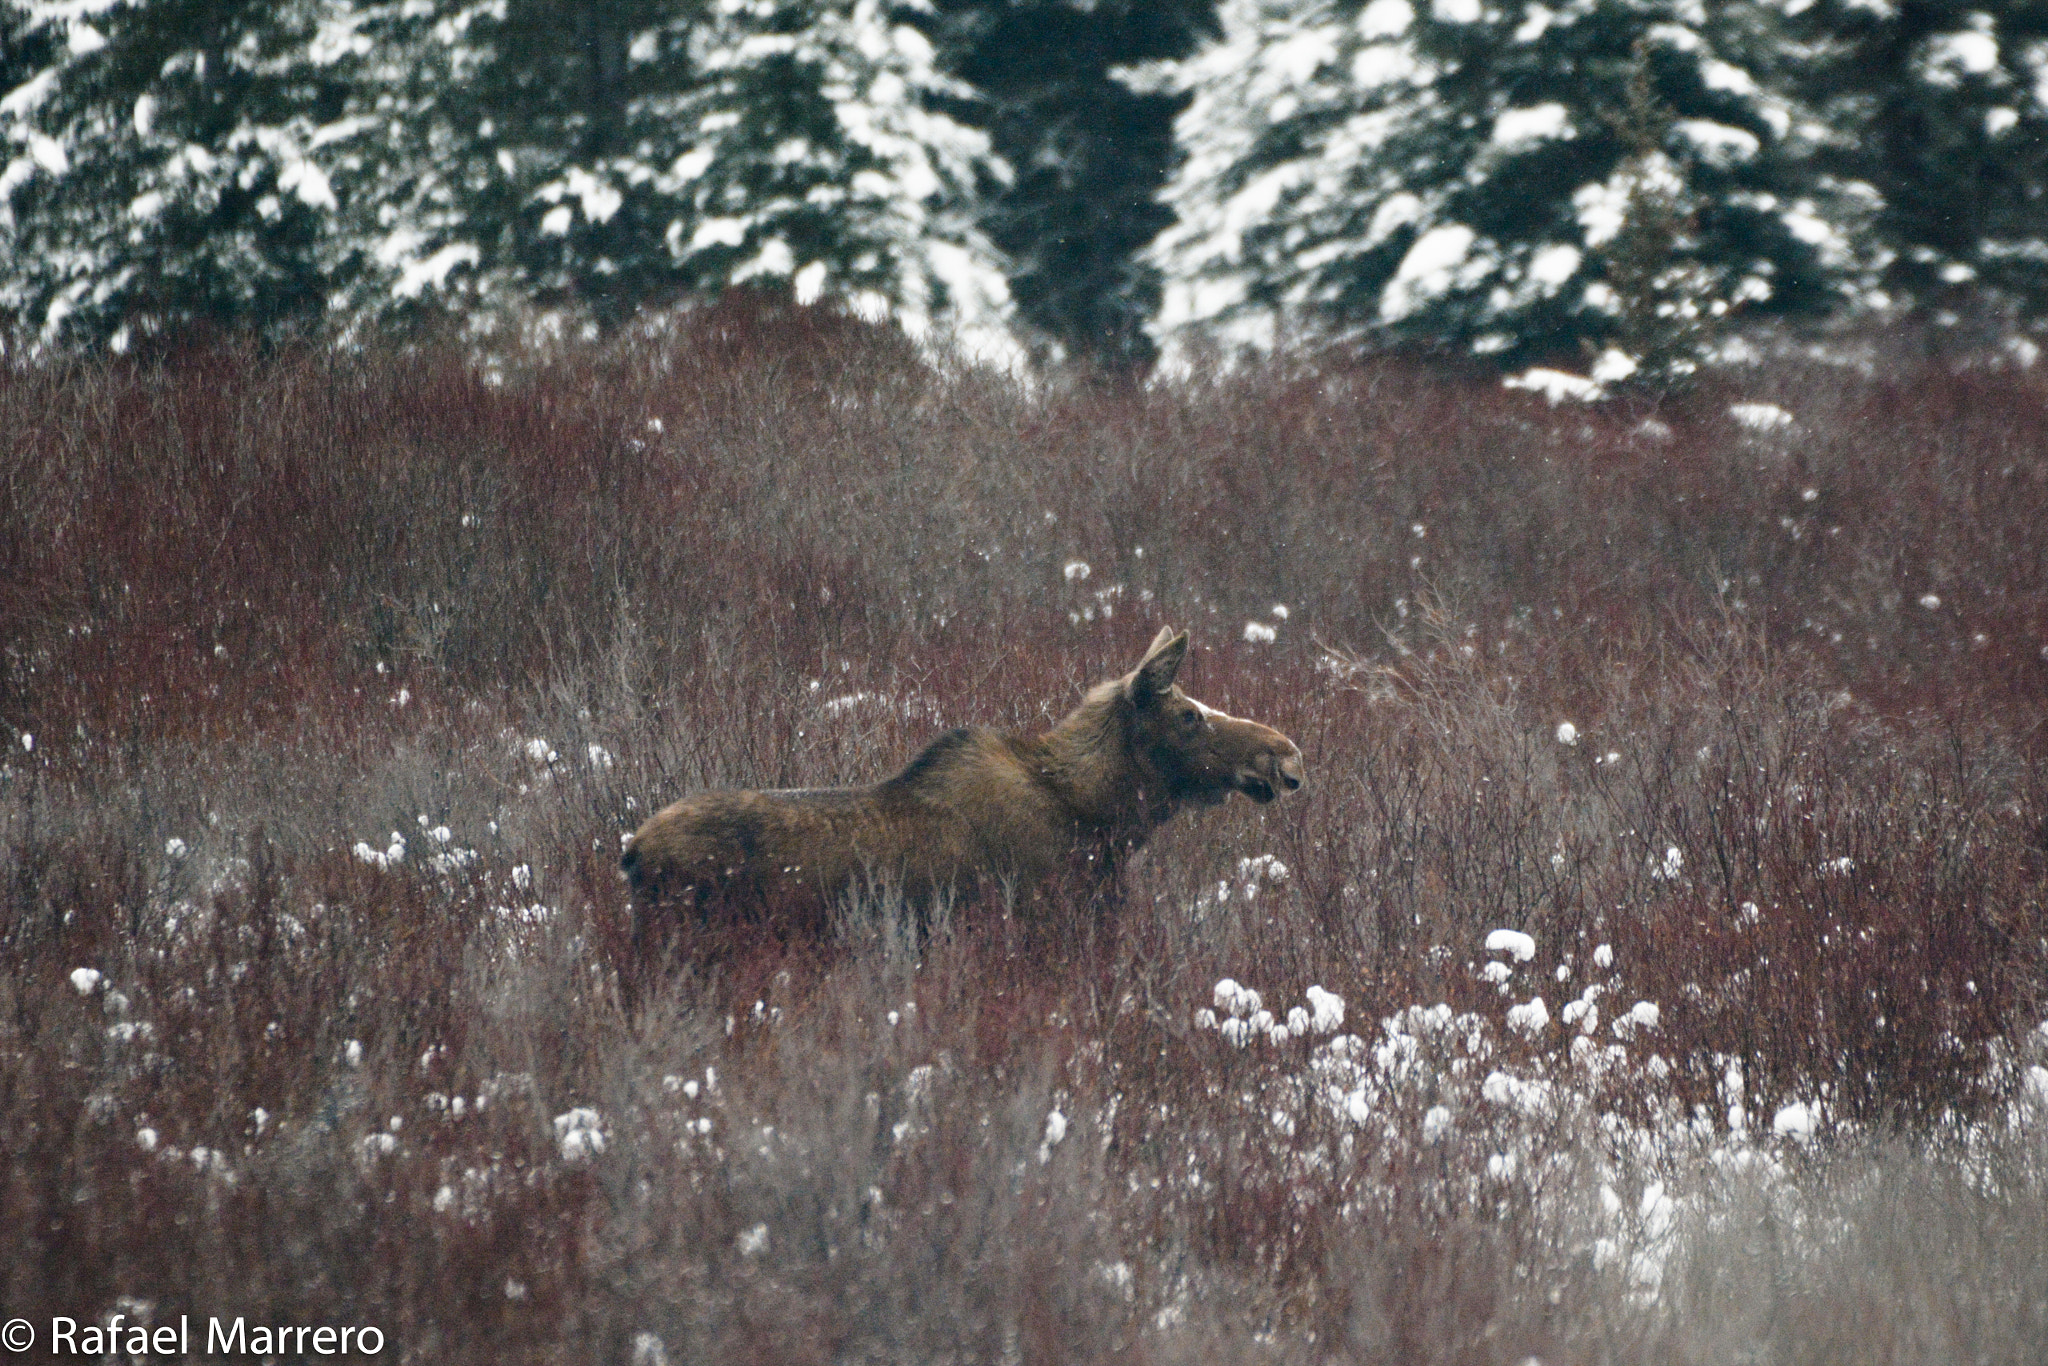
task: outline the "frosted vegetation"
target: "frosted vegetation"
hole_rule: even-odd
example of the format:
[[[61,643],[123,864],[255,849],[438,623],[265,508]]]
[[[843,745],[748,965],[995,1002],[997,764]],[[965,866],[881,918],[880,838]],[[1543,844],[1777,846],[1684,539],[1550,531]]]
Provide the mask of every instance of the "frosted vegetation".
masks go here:
[[[600,346],[567,340],[479,368],[466,350],[188,350],[155,364],[12,365],[0,373],[7,534],[0,538],[0,1121],[0,1263],[13,1313],[374,1322],[392,1342],[453,1363],[844,1359],[1926,1362],[2032,1363],[2048,1348],[2048,907],[2043,907],[2046,417],[2037,373],[1873,357],[1868,373],[1806,360],[1660,403],[1577,406],[1400,364],[1279,366],[1145,392],[1053,388],[921,359],[899,334],[823,311],[736,300]],[[617,850],[652,805],[707,785],[839,785],[884,775],[948,725],[1042,726],[1168,620],[1194,628],[1191,687],[1300,741],[1310,781],[1290,804],[1188,813],[1134,864],[1112,905],[970,894],[927,915],[882,895],[840,907],[825,941],[729,924],[623,1008],[630,944]]]

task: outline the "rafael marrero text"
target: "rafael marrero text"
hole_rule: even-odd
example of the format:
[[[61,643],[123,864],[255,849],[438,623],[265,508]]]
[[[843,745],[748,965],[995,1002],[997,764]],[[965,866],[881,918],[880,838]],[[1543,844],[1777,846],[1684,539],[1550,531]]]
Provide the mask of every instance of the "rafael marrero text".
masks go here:
[[[385,1334],[375,1326],[305,1325],[273,1324],[210,1316],[196,1323],[189,1315],[180,1315],[177,1323],[148,1326],[124,1323],[122,1315],[114,1315],[108,1323],[85,1323],[61,1315],[51,1320],[47,1349],[50,1355],[101,1358],[117,1355],[133,1357],[160,1356],[187,1358],[196,1353],[205,1358],[249,1356],[300,1359],[380,1355],[385,1345]]]

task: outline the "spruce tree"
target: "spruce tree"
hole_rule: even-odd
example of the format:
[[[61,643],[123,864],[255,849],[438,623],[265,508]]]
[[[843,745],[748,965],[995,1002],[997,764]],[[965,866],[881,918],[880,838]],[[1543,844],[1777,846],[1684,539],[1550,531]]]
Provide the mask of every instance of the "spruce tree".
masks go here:
[[[147,331],[201,320],[281,328],[320,316],[326,293],[315,246],[329,227],[336,200],[312,150],[324,117],[339,111],[346,90],[308,57],[333,7],[309,0],[279,5],[236,0],[155,0],[127,7],[25,6],[15,10],[9,62],[28,52],[45,65],[0,106],[9,143],[29,148],[28,166],[8,171],[0,235],[0,309],[49,341],[73,337],[131,339],[136,327]]]
[[[1180,219],[1151,253],[1169,280],[1161,334],[1267,344],[1293,326],[1380,346],[1411,346],[1496,356],[1505,363],[1575,362],[1609,345],[1628,344],[1681,371],[1713,330],[1695,324],[1739,315],[1812,316],[1838,303],[1856,266],[1856,204],[1817,183],[1810,168],[1822,130],[1785,90],[1781,37],[1772,10],[1753,4],[1700,5],[1683,0],[1591,0],[1551,5],[1513,0],[1225,0],[1222,38],[1186,62],[1149,73],[1151,80],[1194,97],[1177,130],[1187,160],[1166,194]],[[1669,325],[1654,343],[1642,325],[1646,315]]]
[[[602,324],[616,323],[642,306],[744,285],[785,290],[801,301],[836,298],[873,317],[893,317],[913,333],[948,328],[976,351],[1008,351],[1007,300],[999,256],[973,221],[979,180],[1003,174],[984,137],[934,107],[971,94],[937,69],[930,41],[874,0],[716,0],[712,3],[489,0],[433,8],[414,3],[377,6],[361,26],[373,53],[355,96],[363,130],[343,148],[335,178],[348,188],[365,233],[336,273],[350,279],[348,309],[358,319],[403,316],[427,305],[488,319],[510,308],[564,309]]]
[[[1798,72],[1807,101],[1834,133],[1818,155],[1819,172],[1855,188],[1872,206],[1870,229],[1877,257],[1872,280],[1875,301],[1920,314],[2016,310],[2037,319],[2048,313],[2048,4],[2038,0],[1904,0],[1892,5],[1864,0],[1783,0],[1789,29],[1810,56]]]
[[[273,329],[333,318],[357,329],[453,312],[481,321],[533,307],[613,323],[642,305],[754,283],[895,318],[913,332],[948,328],[981,352],[1009,349],[1003,262],[975,222],[978,189],[1005,174],[984,135],[938,107],[973,93],[939,69],[931,41],[876,0],[585,0],[293,0],[281,7],[233,0],[138,0],[93,29],[68,8],[27,22],[51,61],[44,83],[8,97],[5,131],[26,171],[9,172],[0,302],[46,336],[121,337],[138,321],[154,328],[202,319]]]
[[[0,250],[18,254],[24,249],[23,222],[33,219],[38,198],[54,177],[68,171],[69,159],[61,144],[46,131],[47,108],[55,91],[64,35],[52,24],[18,0],[0,0]],[[18,320],[32,297],[18,267],[0,266],[0,321]],[[0,331],[0,346],[10,340]]]

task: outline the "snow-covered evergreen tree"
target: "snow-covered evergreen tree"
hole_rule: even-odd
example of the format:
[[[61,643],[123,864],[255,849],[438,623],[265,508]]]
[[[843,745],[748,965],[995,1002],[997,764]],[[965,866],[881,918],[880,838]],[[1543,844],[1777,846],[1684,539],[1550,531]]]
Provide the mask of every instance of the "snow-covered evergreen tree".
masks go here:
[[[138,318],[268,324],[329,317],[367,326],[422,312],[564,307],[614,321],[641,304],[748,283],[786,287],[800,300],[839,298],[869,316],[892,316],[914,334],[947,329],[973,350],[1010,354],[1002,260],[974,224],[977,191],[1005,173],[983,135],[933,107],[972,94],[938,71],[930,42],[877,0],[580,0],[293,0],[282,7],[194,0],[138,0],[95,28],[85,6],[38,1],[37,29],[63,58],[9,94],[7,135],[31,173],[11,175],[0,305],[51,335],[107,336]]]
[[[790,279],[800,300],[824,294],[845,298],[866,313],[890,312],[915,336],[936,323],[950,327],[973,349],[1007,350],[1009,300],[1002,259],[976,224],[980,189],[1009,175],[982,133],[933,108],[935,96],[969,97],[972,92],[940,72],[929,40],[876,0],[716,0],[712,23],[691,28],[688,37],[698,82],[680,98],[658,104],[652,115],[683,134],[679,155],[664,163],[645,162],[653,188],[676,204],[663,238],[685,281],[696,288],[759,279]],[[566,175],[558,182],[563,203],[581,193]],[[639,167],[618,179],[630,184]]]
[[[345,149],[339,179],[376,203],[380,230],[352,289],[350,311],[365,316],[405,307],[425,290],[488,310],[510,302],[577,307],[612,322],[642,304],[744,284],[789,288],[797,299],[839,298],[868,316],[892,316],[916,336],[938,325],[976,351],[1010,353],[1002,260],[973,222],[980,187],[1005,173],[983,134],[932,108],[935,97],[971,95],[937,69],[929,41],[875,0],[715,0],[707,9],[655,3],[558,5],[535,0],[482,0],[424,14],[419,3],[383,5],[367,14],[363,133]]]
[[[43,131],[43,110],[55,88],[54,68],[61,59],[63,34],[16,0],[0,0],[0,233],[11,233],[16,228],[15,197],[32,179],[53,174],[52,167],[69,168],[61,147]]]
[[[330,6],[315,0],[263,4],[240,0],[168,0],[130,5],[34,1],[13,6],[12,35],[35,45],[42,66],[0,97],[0,126],[14,156],[0,181],[0,314],[46,337],[124,337],[131,326],[150,328],[205,318],[264,325],[319,312],[325,295],[316,247],[337,205],[315,156],[322,110],[338,108],[346,93],[308,59]]]
[[[2036,0],[1910,0],[1780,0],[1792,35],[1808,54],[1799,73],[1810,104],[1834,133],[1818,159],[1824,174],[1865,188],[1874,205],[1870,229],[1878,256],[1876,282],[1894,308],[1927,312],[1987,303],[2038,317],[2048,314],[2048,5]]]
[[[1445,347],[1519,362],[1577,356],[1619,343],[1646,346],[1642,318],[1665,319],[1665,340],[1704,340],[1699,321],[1732,314],[1810,314],[1836,305],[1859,279],[1858,196],[1812,175],[1814,155],[1831,137],[1787,91],[1776,11],[1759,4],[1648,0],[1224,0],[1221,38],[1187,62],[1140,75],[1193,94],[1177,131],[1186,159],[1166,198],[1181,220],[1152,249],[1168,283],[1158,329],[1170,344],[1208,335],[1229,344],[1270,344],[1279,330],[1299,325],[1376,344]]]

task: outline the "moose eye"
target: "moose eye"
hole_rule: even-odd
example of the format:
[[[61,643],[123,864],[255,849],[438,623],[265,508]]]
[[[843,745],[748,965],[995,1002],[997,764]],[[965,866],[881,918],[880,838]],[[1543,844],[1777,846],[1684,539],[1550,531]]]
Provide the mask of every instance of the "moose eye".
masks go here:
[[[1180,724],[1186,728],[1192,728],[1199,723],[1199,713],[1194,708],[1189,708],[1180,712],[1178,718]]]

